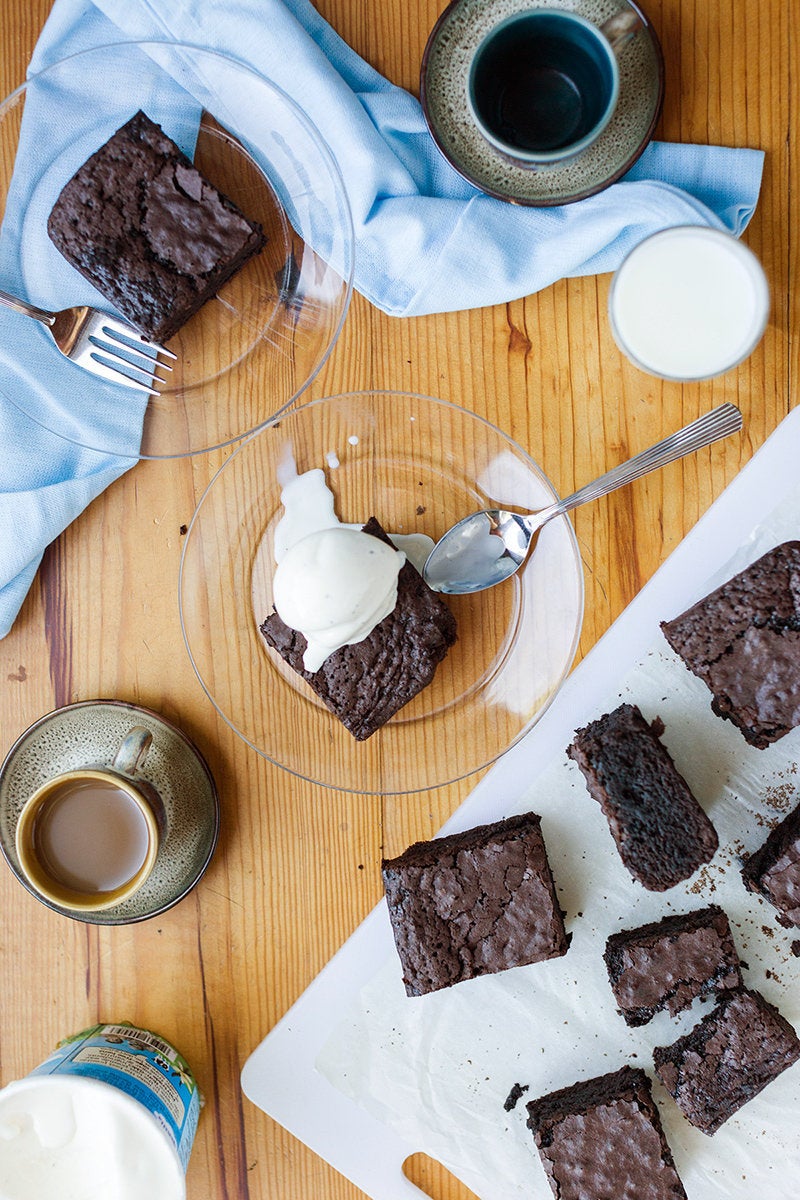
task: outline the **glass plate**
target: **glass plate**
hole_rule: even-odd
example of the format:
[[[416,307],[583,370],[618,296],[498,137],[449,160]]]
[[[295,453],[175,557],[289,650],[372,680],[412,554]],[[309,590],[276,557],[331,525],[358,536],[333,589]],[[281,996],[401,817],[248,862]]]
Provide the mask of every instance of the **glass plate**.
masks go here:
[[[258,628],[272,610],[273,543],[275,526],[282,513],[280,475],[292,457],[299,473],[322,467],[341,521],[363,523],[373,514],[390,534],[424,533],[437,540],[460,516],[487,507],[537,508],[557,498],[551,484],[530,457],[507,436],[476,415],[441,400],[396,392],[360,392],[322,399],[297,408],[246,441],[218,471],[196,508],[184,545],[179,582],[180,615],[185,642],[195,671],[208,697],[228,724],[262,756],[303,778],[338,789],[364,793],[391,794],[424,790],[463,778],[491,763],[537,722],[561,684],[575,655],[583,611],[583,575],[573,529],[565,516],[546,525],[527,569],[507,583],[474,596],[446,597],[458,623],[458,640],[438,669],[433,682],[367,741],[357,743],[307,686],[266,643]]]
[[[34,75],[0,105],[0,287],[49,310],[85,303],[110,311],[111,305],[64,259],[47,237],[46,220],[62,187],[87,158],[141,107],[181,146],[207,178],[264,228],[268,242],[168,343],[177,356],[176,371],[160,396],[142,401],[128,389],[101,382],[59,355],[45,330],[27,318],[4,311],[0,317],[0,376],[9,399],[48,430],[91,449],[141,457],[182,457],[225,445],[259,428],[293,402],[320,370],[339,336],[350,301],[353,269],[353,232],[348,202],[338,167],[316,129],[287,95],[244,65],[212,51],[181,44],[142,41],[94,48],[59,61]],[[15,354],[24,367],[24,384],[15,381]],[[63,104],[69,120],[49,119]],[[115,80],[114,91],[97,83],[98,78]],[[92,405],[86,402],[87,377],[91,383]]]

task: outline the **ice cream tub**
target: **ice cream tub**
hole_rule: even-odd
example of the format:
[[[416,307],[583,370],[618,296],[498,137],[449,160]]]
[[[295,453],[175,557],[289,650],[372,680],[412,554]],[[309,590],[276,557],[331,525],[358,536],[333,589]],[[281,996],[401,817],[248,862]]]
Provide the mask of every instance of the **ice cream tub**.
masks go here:
[[[202,1099],[190,1066],[172,1045],[155,1034],[124,1022],[97,1025],[63,1040],[47,1059],[27,1076],[0,1090],[0,1200],[144,1200],[185,1200],[185,1174],[197,1126]]]

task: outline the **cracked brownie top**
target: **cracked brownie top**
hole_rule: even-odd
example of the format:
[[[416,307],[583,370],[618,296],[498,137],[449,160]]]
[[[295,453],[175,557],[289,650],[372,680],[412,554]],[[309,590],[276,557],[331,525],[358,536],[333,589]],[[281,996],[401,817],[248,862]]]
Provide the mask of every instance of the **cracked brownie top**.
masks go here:
[[[416,997],[460,981],[565,954],[569,943],[557,899],[537,813],[528,813],[464,832],[413,844],[400,857],[382,862],[382,873],[395,941],[401,961],[407,995]]]
[[[800,724],[800,541],[789,541],[779,545],[676,618],[660,624],[666,639],[690,670],[706,683],[712,693],[712,710],[735,724],[749,744],[762,749]]]
[[[597,1200],[601,1197],[635,1198],[639,1200],[686,1200],[686,1193],[677,1172],[652,1095],[648,1077],[643,1070],[625,1066],[618,1071],[579,1082],[527,1104],[528,1121],[552,1191],[559,1200]]]
[[[644,1025],[658,1011],[666,1008],[673,1016],[689,1006],[695,998],[740,987],[742,983],[740,965],[726,914],[719,906],[713,905],[688,913],[668,916],[659,921],[615,933],[608,938],[604,955],[610,981],[620,1012],[629,1026]]]

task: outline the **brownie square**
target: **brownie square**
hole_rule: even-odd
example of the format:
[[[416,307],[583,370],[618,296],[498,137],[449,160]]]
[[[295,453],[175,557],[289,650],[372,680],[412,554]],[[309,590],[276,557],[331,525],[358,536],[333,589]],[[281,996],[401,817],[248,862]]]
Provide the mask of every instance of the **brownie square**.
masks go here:
[[[706,1134],[712,1135],[736,1112],[800,1057],[800,1041],[790,1023],[757,992],[743,989],[722,997],[716,1008],[688,1033],[669,1046],[654,1048],[654,1060],[657,1074],[688,1120]]]
[[[49,236],[62,255],[114,305],[122,315],[148,337],[158,342],[167,341],[241,266],[262,249],[266,241],[260,225],[246,218],[233,202],[206,180],[159,126],[139,111],[90,157],[63,188],[52,209],[47,226]]]
[[[335,650],[316,672],[308,672],[302,663],[307,643],[303,634],[287,626],[275,611],[259,627],[267,642],[300,675],[357,740],[366,740],[432,681],[437,667],[456,640],[456,621],[446,603],[427,584],[408,560],[399,571],[396,607],[363,641]],[[391,541],[373,516],[363,527],[363,531],[386,541]]]
[[[800,926],[800,805],[770,832],[765,842],[744,864],[742,874],[745,885],[751,891],[761,895],[774,905],[779,914],[778,921],[786,927]]]
[[[668,916],[659,921],[616,933],[608,938],[604,954],[609,980],[620,1012],[628,1026],[640,1026],[650,1021],[655,1012],[665,1009],[673,1016],[690,1006],[694,999],[742,987],[740,964],[734,944],[727,916],[719,906],[713,905],[690,913]]]
[[[649,1079],[643,1070],[626,1066],[615,1072],[580,1082],[528,1103],[528,1126],[532,1131],[551,1189],[558,1200],[686,1200],[686,1194],[679,1177],[651,1093]]]
[[[719,716],[734,723],[749,744],[761,749],[787,734],[800,723],[800,541],[790,541],[777,546],[675,619],[660,624],[668,643],[695,675],[702,679],[712,693],[711,709]]]
[[[648,890],[664,891],[690,876],[701,864],[711,860],[718,846],[717,833],[659,739],[665,727],[658,718],[649,725],[636,705],[624,704],[578,731],[566,753],[579,765],[591,795],[601,805],[625,867]]]
[[[563,955],[570,944],[556,896],[538,815],[529,813],[413,845],[397,858],[382,861],[382,875],[396,947],[401,961],[407,996],[418,996],[476,977]]]

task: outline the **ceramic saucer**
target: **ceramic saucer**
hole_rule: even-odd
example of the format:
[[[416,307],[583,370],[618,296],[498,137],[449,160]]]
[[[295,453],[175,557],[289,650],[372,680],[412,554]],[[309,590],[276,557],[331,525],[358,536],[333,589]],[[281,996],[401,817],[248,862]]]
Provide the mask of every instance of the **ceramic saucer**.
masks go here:
[[[482,191],[508,202],[532,206],[550,206],[570,203],[604,190],[630,168],[651,140],[663,104],[664,66],[661,47],[653,27],[639,7],[626,0],[537,0],[537,6],[567,8],[600,25],[621,9],[635,7],[645,26],[619,53],[620,98],[612,120],[598,140],[578,160],[552,168],[535,170],[514,164],[482,137],[470,116],[466,92],[469,64],[474,50],[486,33],[507,15],[531,8],[531,0],[453,0],[434,26],[424,52],[421,73],[420,98],[430,132],[442,153],[459,173]]]
[[[35,897],[55,911],[88,923],[114,925],[133,923],[160,914],[181,900],[201,878],[215,850],[219,829],[219,804],[216,786],[205,760],[184,733],[153,711],[120,701],[87,701],[70,705],[45,715],[20,736],[7,755],[0,772],[0,848],[14,874]],[[26,799],[51,776],[92,762],[111,762],[125,733],[135,724],[145,726],[154,738],[140,775],[154,786],[163,800],[166,816],[166,829],[151,876],[136,895],[109,909],[78,916],[43,899],[29,887],[21,873],[15,850],[16,823]]]

